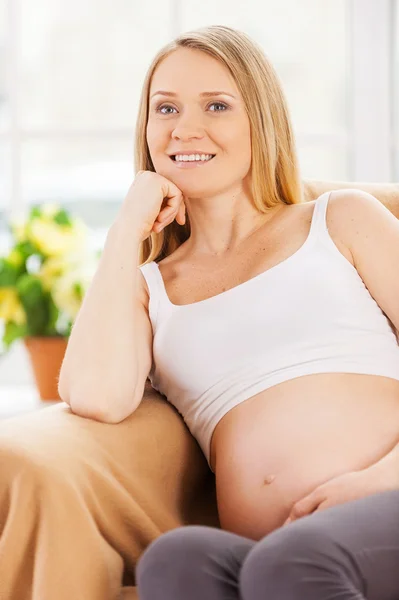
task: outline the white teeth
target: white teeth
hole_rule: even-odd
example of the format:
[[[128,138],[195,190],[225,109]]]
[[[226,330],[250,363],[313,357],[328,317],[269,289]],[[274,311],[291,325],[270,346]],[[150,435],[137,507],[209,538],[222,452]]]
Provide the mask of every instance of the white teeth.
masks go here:
[[[201,154],[203,155],[195,154],[197,155],[191,154],[193,155],[176,155],[175,157],[175,161],[177,162],[198,161],[206,161],[210,160],[213,156],[214,155],[208,154]]]

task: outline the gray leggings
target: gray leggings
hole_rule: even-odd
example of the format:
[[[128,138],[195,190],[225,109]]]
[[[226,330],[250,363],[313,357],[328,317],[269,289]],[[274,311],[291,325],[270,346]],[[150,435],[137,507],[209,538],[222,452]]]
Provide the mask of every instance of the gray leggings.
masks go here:
[[[258,542],[226,531],[204,526],[184,526],[163,534],[148,547],[138,562],[136,575],[140,600],[399,600],[399,490],[382,492],[321,510],[273,531]]]

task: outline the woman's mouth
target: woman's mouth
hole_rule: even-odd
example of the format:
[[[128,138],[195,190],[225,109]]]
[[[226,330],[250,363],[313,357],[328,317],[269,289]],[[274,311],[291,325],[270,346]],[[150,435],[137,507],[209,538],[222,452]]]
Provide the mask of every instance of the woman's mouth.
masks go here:
[[[216,155],[210,154],[203,154],[201,155],[197,154],[195,155],[174,155],[170,156],[171,159],[177,167],[182,168],[193,168],[203,166],[212,160]]]

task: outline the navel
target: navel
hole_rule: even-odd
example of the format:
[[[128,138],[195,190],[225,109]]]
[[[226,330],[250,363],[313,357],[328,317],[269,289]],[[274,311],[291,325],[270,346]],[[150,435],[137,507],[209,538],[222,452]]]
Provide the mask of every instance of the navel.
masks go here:
[[[272,483],[274,480],[276,476],[274,475],[270,475],[264,478],[264,485],[268,485]]]

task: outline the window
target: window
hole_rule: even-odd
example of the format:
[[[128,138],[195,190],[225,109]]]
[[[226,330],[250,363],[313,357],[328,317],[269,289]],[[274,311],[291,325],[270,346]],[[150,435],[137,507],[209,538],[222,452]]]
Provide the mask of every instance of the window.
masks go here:
[[[393,71],[393,97],[392,99],[395,112],[393,116],[394,120],[393,137],[392,143],[394,158],[394,180],[399,181],[399,2],[395,3],[394,17],[393,21],[394,25],[393,27],[395,44],[394,50]]]
[[[0,117],[4,140],[9,140],[13,164],[8,172],[11,189],[0,198],[0,208],[16,210],[22,206],[51,199],[65,203],[86,219],[91,227],[108,227],[133,178],[133,133],[142,81],[149,62],[159,47],[170,39],[171,4],[157,0],[141,3],[124,0],[31,0],[0,0],[9,9],[0,22],[1,45],[10,65],[8,81],[0,81],[3,90]],[[7,175],[4,159],[7,147],[0,145],[0,174]]]
[[[346,179],[350,176],[348,150],[349,119],[348,90],[350,55],[351,50],[348,32],[350,14],[347,0],[303,0],[299,3],[295,0],[268,0],[262,3],[257,0],[233,3],[229,0],[218,0],[210,12],[206,3],[182,3],[181,16],[181,30],[187,30],[212,24],[222,24],[243,30],[258,42],[275,67],[280,78],[288,101],[295,132],[303,175],[310,178]]]
[[[6,245],[5,225],[8,214],[30,204],[47,200],[60,201],[83,217],[102,241],[132,181],[134,128],[143,78],[151,60],[159,48],[180,32],[210,24],[224,24],[244,30],[262,46],[281,78],[292,117],[303,177],[317,179],[359,181],[392,181],[399,178],[399,0],[253,0],[222,0],[212,3],[172,0],[150,0],[143,2],[123,0],[0,0],[0,252]],[[5,359],[0,365],[0,383],[21,380],[21,362],[18,358],[13,369]]]
[[[359,179],[392,180],[393,149],[389,137],[393,128],[389,115],[395,111],[395,150],[398,145],[398,101],[394,105],[390,84],[398,97],[399,49],[393,50],[393,39],[398,30],[397,1],[385,0],[286,0],[248,1],[245,5],[237,0],[220,0],[210,8],[204,3],[152,0],[146,3],[121,0],[28,0],[0,0],[0,211],[11,211],[30,203],[56,198],[74,208],[94,227],[108,227],[130,184],[133,174],[133,133],[142,81],[149,63],[158,49],[178,32],[213,23],[221,23],[242,29],[259,42],[275,66],[284,86],[294,126],[303,176],[311,178],[351,180]],[[395,158],[395,176],[399,169]]]

